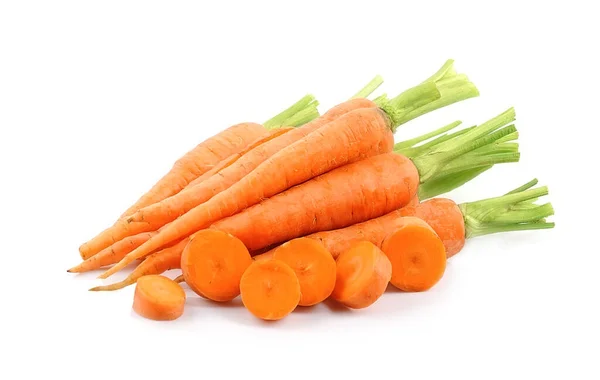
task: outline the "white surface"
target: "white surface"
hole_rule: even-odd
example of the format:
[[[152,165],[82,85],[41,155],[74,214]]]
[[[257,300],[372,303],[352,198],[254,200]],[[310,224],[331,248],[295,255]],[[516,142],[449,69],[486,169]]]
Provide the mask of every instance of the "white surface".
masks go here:
[[[531,6],[535,2],[368,2],[328,4],[321,2],[195,2],[61,1],[51,2],[7,1],[0,4],[0,124],[2,257],[1,378],[56,375],[63,379],[120,378],[330,378],[474,378],[598,378],[598,302],[597,194],[591,180],[597,183],[598,90],[597,19],[590,2],[574,1]],[[137,317],[131,310],[133,287],[114,293],[91,293],[86,290],[99,282],[94,275],[74,276],[64,271],[79,261],[77,246],[105,227],[163,174],[177,157],[203,139],[240,120],[264,121],[309,91],[322,102],[321,111],[348,97],[378,72],[387,80],[381,90],[392,94],[416,84],[434,72],[448,58],[454,58],[458,69],[478,85],[482,96],[422,117],[402,127],[396,135],[401,140],[459,119],[470,125],[482,122],[512,106],[516,108],[522,155],[521,163],[496,168],[448,196],[459,202],[497,195],[536,177],[549,187],[556,212],[556,230],[489,236],[470,241],[461,253],[450,260],[445,278],[432,290],[421,294],[386,293],[373,307],[357,312],[333,310],[325,305],[299,311],[274,325],[258,322],[236,301],[228,306],[215,306],[190,295],[184,317],[173,323],[156,323]]]

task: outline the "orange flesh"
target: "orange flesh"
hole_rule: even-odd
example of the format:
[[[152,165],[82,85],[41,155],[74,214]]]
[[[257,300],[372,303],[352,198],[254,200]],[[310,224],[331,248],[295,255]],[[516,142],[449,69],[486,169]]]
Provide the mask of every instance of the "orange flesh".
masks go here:
[[[321,244],[315,240],[307,238],[298,238],[287,242],[275,249],[273,258],[284,262],[290,266],[295,272],[300,282],[301,292],[300,306],[311,306],[321,302],[327,298],[331,293],[335,285],[336,277],[336,263],[329,251]]]
[[[244,305],[255,317],[265,320],[280,320],[289,314],[298,306],[301,296],[301,292],[300,283],[293,269],[282,261],[274,259],[273,260],[255,261],[250,265],[242,277],[240,283],[241,297]]]
[[[442,277],[445,271],[447,258],[444,244],[429,225],[420,219],[411,217],[405,217],[412,219],[388,236],[382,244],[382,249],[392,263],[392,276],[390,282],[396,287],[405,291],[425,291],[434,286]]]
[[[372,243],[367,241],[361,241],[356,243],[348,250],[342,253],[336,260],[337,272],[336,284],[332,296],[333,299],[350,308],[359,309],[367,307],[371,305],[378,300],[385,291],[391,277],[392,271],[391,263],[384,253],[376,246]]]
[[[199,295],[214,301],[224,302],[232,300],[240,294],[239,283],[242,275],[252,261],[249,251],[238,239],[224,232],[215,230],[203,230],[195,234],[186,247],[182,255],[181,265],[184,278],[189,287]]]
[[[167,320],[173,320],[179,318],[183,313],[186,296],[184,290],[176,283],[172,280],[162,275],[148,275],[138,279],[134,293],[133,310],[141,316],[149,319],[162,321]]]

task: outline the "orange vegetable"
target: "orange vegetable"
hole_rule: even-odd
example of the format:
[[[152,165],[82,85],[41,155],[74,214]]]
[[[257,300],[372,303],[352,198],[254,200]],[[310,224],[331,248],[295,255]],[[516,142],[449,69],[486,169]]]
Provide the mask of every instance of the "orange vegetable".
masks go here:
[[[161,274],[169,270],[180,268],[181,259],[182,253],[189,239],[185,239],[172,246],[161,250],[150,255],[135,268],[130,275],[123,280],[119,282],[108,285],[94,287],[89,290],[91,291],[111,291],[120,289],[133,284],[141,277],[149,275]]]
[[[404,217],[402,225],[386,237],[381,246],[382,250],[390,260],[392,268],[391,284],[404,291],[425,291],[434,286],[442,277],[446,268],[446,253],[443,243],[431,227],[421,219],[414,217]]]
[[[253,262],[244,273],[241,279],[240,284],[241,298],[244,305],[254,316],[264,320],[279,320],[290,314],[299,304],[301,297],[301,287],[297,276],[293,269],[285,263],[279,260],[266,260],[268,261]]]
[[[365,308],[371,305],[378,300],[385,291],[392,275],[392,266],[389,259],[380,249],[370,242],[366,241],[356,242],[349,250],[342,253],[336,260],[337,273],[336,278],[336,284],[331,297],[336,301],[350,308],[357,309]],[[256,261],[257,263],[268,262],[270,261]]]
[[[181,258],[181,267],[185,281],[191,289],[200,295],[212,300],[222,302],[229,301],[240,295],[240,278],[252,261],[251,257],[247,249],[238,239],[224,232],[213,230],[204,230],[194,234],[185,248]]]
[[[335,285],[336,275],[336,264],[333,258],[323,245],[315,240],[304,238],[298,238],[289,241],[283,244],[274,250],[273,258],[284,262],[294,270],[300,283],[301,293],[300,306],[311,306],[321,302],[329,297]]]
[[[159,275],[149,275],[138,279],[134,293],[133,310],[142,317],[154,320],[163,321],[175,320],[183,314],[186,297],[184,290],[178,284],[166,277]]]

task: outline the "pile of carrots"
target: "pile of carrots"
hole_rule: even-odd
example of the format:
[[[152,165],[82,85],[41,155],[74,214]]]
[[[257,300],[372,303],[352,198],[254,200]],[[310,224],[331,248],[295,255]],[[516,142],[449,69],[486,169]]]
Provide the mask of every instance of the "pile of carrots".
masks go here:
[[[78,248],[82,261],[67,272],[76,273],[101,270],[99,278],[106,279],[130,265],[136,266],[123,281],[97,286],[91,291],[112,291],[135,285],[133,309],[143,317],[156,320],[175,320],[185,312],[185,284],[198,296],[217,302],[228,302],[239,296],[248,312],[263,320],[280,320],[299,307],[309,307],[330,299],[352,309],[363,309],[375,303],[384,293],[389,284],[405,292],[421,292],[433,288],[443,277],[448,259],[462,250],[467,239],[494,233],[553,228],[555,223],[546,220],[555,213],[550,203],[537,203],[549,190],[533,181],[493,198],[459,204],[440,196],[467,183],[498,164],[515,163],[520,159],[515,109],[509,108],[481,124],[459,129],[461,122],[454,122],[417,138],[395,143],[396,129],[429,112],[479,96],[478,88],[463,74],[456,73],[453,60],[448,60],[434,75],[395,96],[382,95],[370,100],[372,94],[384,81],[379,75],[354,95],[321,114],[318,101],[310,94],[264,123],[243,122],[230,127],[199,143],[174,163],[171,170],[116,219],[114,223]],[[173,280],[163,273],[180,268],[182,274]]]

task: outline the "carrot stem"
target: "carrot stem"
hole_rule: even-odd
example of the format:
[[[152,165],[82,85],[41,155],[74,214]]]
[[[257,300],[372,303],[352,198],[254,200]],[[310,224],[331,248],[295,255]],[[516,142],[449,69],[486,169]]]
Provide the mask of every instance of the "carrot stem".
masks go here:
[[[383,78],[379,75],[376,75],[370,82],[355,94],[351,97],[351,99],[360,98],[366,98],[372,94],[378,87],[380,87],[383,82]]]
[[[284,126],[283,122],[308,107],[314,102],[316,101],[314,96],[310,94],[307,94],[291,106],[278,114],[272,118],[263,123],[263,126],[267,129],[272,129]]]
[[[502,196],[459,204],[465,222],[466,236],[468,238],[501,232],[545,229],[552,228],[556,225],[552,222],[548,222],[544,219],[555,214],[552,204],[535,205],[530,202],[548,194],[548,187],[530,188],[538,182],[534,180]]]
[[[426,200],[451,191],[465,184],[493,167],[493,165],[488,165],[469,169],[459,172],[439,177],[435,177],[419,186],[418,191],[418,199],[421,201]]]
[[[309,105],[305,108],[284,121],[281,126],[286,126],[297,127],[305,124],[315,119],[320,116],[318,109],[319,102],[316,100]]]
[[[444,134],[450,130],[458,126],[463,122],[460,121],[456,121],[436,130],[430,132],[420,136],[397,143],[394,146],[394,150],[397,151],[407,148],[411,148],[420,143],[434,137],[437,137]]]

